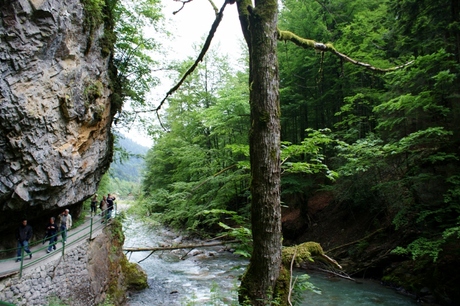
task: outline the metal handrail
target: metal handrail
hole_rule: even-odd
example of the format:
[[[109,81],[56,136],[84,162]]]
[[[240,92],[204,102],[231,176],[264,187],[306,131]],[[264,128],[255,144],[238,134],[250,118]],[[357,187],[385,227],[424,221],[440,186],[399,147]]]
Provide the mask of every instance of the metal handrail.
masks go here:
[[[64,256],[66,247],[73,245],[87,238],[92,241],[93,237],[93,233],[106,226],[108,218],[108,209],[101,211],[100,215],[91,216],[89,224],[83,227],[78,227],[78,231],[72,231],[71,234],[67,236],[67,241],[70,238],[82,233],[89,228],[88,233],[84,234],[72,241],[67,244],[61,239],[60,241],[62,245],[61,250],[61,256]],[[19,268],[16,268],[3,271],[0,271],[0,277],[4,277],[15,274],[19,273],[19,277],[21,278],[24,269],[44,260],[56,254],[55,252],[49,253],[36,259],[32,261],[24,262],[24,246],[21,249],[21,257],[20,264]],[[3,262],[12,261],[17,259],[17,248],[0,251],[1,252],[13,252],[14,250],[15,256],[12,258],[0,259],[0,264]],[[48,249],[49,245],[45,245],[33,251],[31,250],[32,255],[44,250],[44,249]],[[43,240],[39,240],[29,245],[29,249],[32,247],[38,245],[41,241],[43,244]],[[113,214],[112,218],[116,216],[116,204],[114,204]],[[62,231],[59,231],[55,234],[59,237]],[[96,218],[99,221],[101,220],[106,222],[99,222],[95,222]],[[55,245],[59,244],[57,240]]]

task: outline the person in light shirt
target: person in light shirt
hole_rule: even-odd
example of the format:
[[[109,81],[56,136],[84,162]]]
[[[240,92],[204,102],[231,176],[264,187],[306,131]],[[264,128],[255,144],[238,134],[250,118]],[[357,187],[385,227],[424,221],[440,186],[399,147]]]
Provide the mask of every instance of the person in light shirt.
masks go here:
[[[69,209],[66,209],[60,214],[59,219],[59,228],[62,238],[63,243],[66,243],[67,239],[67,232],[72,226],[72,218],[70,214],[69,213]]]

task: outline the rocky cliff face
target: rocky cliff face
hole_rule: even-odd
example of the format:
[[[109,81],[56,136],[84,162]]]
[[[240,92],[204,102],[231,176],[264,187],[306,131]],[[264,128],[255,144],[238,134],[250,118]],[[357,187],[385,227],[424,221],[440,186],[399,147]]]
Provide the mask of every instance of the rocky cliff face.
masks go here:
[[[102,56],[100,42],[103,35],[102,27],[89,36],[88,31],[84,29],[84,8],[79,0],[0,0],[0,197],[0,232],[14,224],[15,229],[20,218],[25,217],[31,220],[39,217],[50,216],[50,212],[61,207],[80,203],[96,191],[99,180],[108,167],[112,156],[110,130],[113,114],[110,101],[109,56]]]

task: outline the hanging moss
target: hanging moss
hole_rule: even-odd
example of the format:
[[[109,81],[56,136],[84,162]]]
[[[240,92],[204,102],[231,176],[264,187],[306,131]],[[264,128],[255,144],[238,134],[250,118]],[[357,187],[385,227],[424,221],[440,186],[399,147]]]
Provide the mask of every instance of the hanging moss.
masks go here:
[[[94,34],[99,26],[103,24],[104,19],[103,8],[105,4],[104,0],[82,0],[84,11],[84,20],[83,24],[84,28],[84,31],[88,33],[87,45],[84,54],[88,54],[89,51],[94,39]]]

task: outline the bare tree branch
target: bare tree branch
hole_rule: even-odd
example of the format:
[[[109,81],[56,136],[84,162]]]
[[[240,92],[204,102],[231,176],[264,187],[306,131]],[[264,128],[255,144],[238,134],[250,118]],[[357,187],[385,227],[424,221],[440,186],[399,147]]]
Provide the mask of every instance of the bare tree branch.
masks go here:
[[[192,2],[194,0],[184,0],[186,1],[179,0],[175,0],[173,1],[182,3],[182,5],[178,10],[173,12],[174,15],[181,11],[185,6],[188,3]]]
[[[165,131],[166,129],[162,123],[159,115],[159,111],[168,98],[170,96],[176,91],[177,91],[188,76],[195,70],[199,63],[203,60],[205,55],[209,48],[215,33],[223,17],[223,13],[225,8],[227,4],[226,0],[217,15],[212,25],[208,35],[200,53],[194,63],[186,72],[182,77],[166,94],[158,106],[154,109],[143,111],[141,112],[148,112],[155,111],[160,124]],[[183,1],[184,4],[191,1],[191,0]],[[210,1],[213,5],[211,0]]]
[[[378,72],[383,73],[394,71],[405,67],[412,64],[413,60],[402,65],[385,69],[375,67],[367,63],[364,63],[351,58],[348,56],[339,52],[334,48],[332,44],[326,44],[307,39],[300,37],[293,33],[289,31],[284,31],[278,30],[278,40],[285,41],[289,41],[305,49],[310,48],[323,52],[330,52],[336,55],[343,60],[351,63],[368,69],[374,71]]]
[[[375,231],[364,237],[355,241],[350,242],[333,248],[326,251],[329,253],[338,249],[352,245],[365,240],[377,233],[378,233],[384,230],[384,228],[380,228]]]
[[[296,254],[297,249],[295,249],[291,260],[290,267],[290,278],[288,294],[288,302],[290,306],[292,306],[291,298],[297,278],[297,276],[294,281],[293,278],[293,268],[295,260]]]

